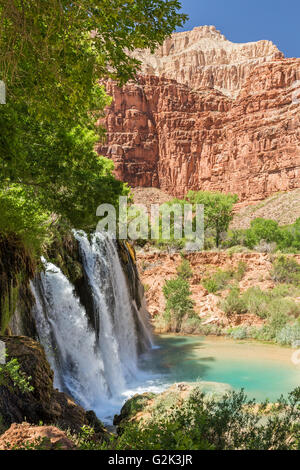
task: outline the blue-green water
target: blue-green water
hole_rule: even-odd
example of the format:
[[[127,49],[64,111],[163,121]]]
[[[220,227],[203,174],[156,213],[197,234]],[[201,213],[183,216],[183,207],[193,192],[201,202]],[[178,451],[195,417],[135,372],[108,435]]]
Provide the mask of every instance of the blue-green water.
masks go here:
[[[288,348],[254,342],[235,341],[224,338],[160,335],[155,338],[156,347],[141,359],[141,368],[151,376],[151,380],[147,381],[150,387],[154,389],[166,388],[166,386],[177,382],[193,382],[200,380],[227,383],[235,389],[244,388],[249,398],[255,398],[259,401],[268,398],[275,401],[281,394],[286,394],[300,384],[300,365],[293,364],[291,357],[293,350]]]

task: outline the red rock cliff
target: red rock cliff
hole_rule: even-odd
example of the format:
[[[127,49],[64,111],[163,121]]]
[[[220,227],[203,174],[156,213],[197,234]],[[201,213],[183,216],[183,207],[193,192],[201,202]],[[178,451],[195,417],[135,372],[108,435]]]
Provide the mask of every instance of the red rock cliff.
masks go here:
[[[106,144],[99,144],[98,151],[114,160],[117,176],[133,186],[154,186],[181,197],[191,188],[237,192],[242,200],[261,199],[275,192],[289,190],[300,187],[300,59],[284,59],[276,47],[267,41],[234,46],[211,27],[202,27],[188,33],[174,34],[158,53],[158,65],[154,71],[158,76],[140,75],[135,83],[130,83],[120,89],[112,81],[107,84],[107,92],[113,96],[113,104],[108,108],[104,124],[108,130]],[[200,54],[214,69],[214,79],[211,86],[204,78],[208,65],[195,68],[182,66],[186,80],[181,73],[177,81],[169,78],[165,75],[175,76],[177,64],[160,62],[167,54],[165,50],[177,55],[188,63],[187,54]],[[143,69],[148,71],[154,56],[146,56]],[[234,59],[240,66],[243,60],[243,72],[235,74]],[[185,45],[190,33],[190,46]],[[211,53],[213,43],[217,52]],[[205,51],[200,52],[199,43]],[[228,64],[220,64],[221,59]],[[216,34],[218,39],[212,39]]]

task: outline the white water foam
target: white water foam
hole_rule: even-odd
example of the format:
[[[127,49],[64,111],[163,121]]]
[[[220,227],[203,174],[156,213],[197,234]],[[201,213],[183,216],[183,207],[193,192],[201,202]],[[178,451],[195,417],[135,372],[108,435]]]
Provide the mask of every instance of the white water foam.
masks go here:
[[[72,395],[77,402],[87,409],[93,409],[101,419],[109,423],[114,413],[118,412],[123,402],[133,394],[148,390],[160,391],[161,387],[148,375],[138,369],[138,342],[150,345],[151,335],[143,315],[143,309],[138,310],[130,295],[115,243],[109,236],[98,233],[93,235],[90,242],[85,232],[73,232],[78,241],[87,284],[91,297],[95,328],[91,327],[85,309],[75,295],[74,288],[58,267],[43,260],[45,271],[31,284],[36,301],[34,311],[39,338],[44,347],[51,366],[55,374],[55,386]]]

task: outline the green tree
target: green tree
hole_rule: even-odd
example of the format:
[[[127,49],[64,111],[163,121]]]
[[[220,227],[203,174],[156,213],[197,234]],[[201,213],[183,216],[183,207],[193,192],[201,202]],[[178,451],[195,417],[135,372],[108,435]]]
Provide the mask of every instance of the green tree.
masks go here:
[[[165,297],[166,301],[166,305],[165,316],[170,322],[174,327],[175,331],[180,331],[181,325],[183,319],[185,315],[194,316],[194,303],[191,297],[191,292],[189,284],[187,280],[180,277],[176,277],[178,278],[166,281],[163,287],[163,293]]]
[[[79,0],[75,2],[66,0],[34,0],[27,2],[20,0],[0,0],[0,79],[5,81],[7,90],[7,104],[0,107],[0,191],[2,199],[16,198],[15,207],[17,212],[20,198],[31,202],[27,204],[46,216],[55,213],[67,218],[74,227],[86,228],[94,225],[96,207],[103,202],[117,205],[118,195],[128,194],[128,187],[114,178],[112,163],[95,152],[95,144],[103,136],[103,129],[94,126],[110,100],[99,80],[113,78],[122,83],[135,76],[140,63],[131,55],[135,49],[148,47],[153,51],[178,26],[182,25],[186,17],[178,12],[181,4],[176,0]],[[19,231],[15,223],[6,226],[6,231]],[[25,221],[19,213],[20,225],[24,227]],[[2,219],[9,220],[9,214],[3,214]]]
[[[238,200],[238,196],[233,194],[227,194],[219,192],[199,191],[189,191],[187,195],[187,200],[194,204],[204,204],[205,227],[211,229],[214,233],[216,246],[219,247],[222,233],[227,231],[230,223],[233,217],[233,206]]]
[[[280,228],[277,222],[270,219],[257,218],[251,221],[250,229],[246,229],[246,235],[245,244],[251,248],[258,244],[261,240],[265,240],[267,242],[279,242],[282,238],[282,233]]]
[[[19,101],[26,102],[34,113],[42,115],[47,119],[58,116],[68,117],[71,125],[78,124],[78,112],[98,110],[97,95],[99,88],[96,84],[100,78],[110,77],[124,83],[135,75],[140,62],[130,54],[137,48],[149,48],[153,51],[168,36],[185,21],[186,15],[177,13],[181,6],[178,0],[34,0],[27,2],[21,0],[0,0],[0,62],[1,78],[7,84],[8,100],[14,102]]]

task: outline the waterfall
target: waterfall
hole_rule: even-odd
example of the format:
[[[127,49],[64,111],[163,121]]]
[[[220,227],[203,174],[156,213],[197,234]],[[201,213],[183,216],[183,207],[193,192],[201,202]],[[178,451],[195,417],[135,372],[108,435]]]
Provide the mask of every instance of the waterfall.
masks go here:
[[[97,233],[92,236],[90,242],[85,232],[73,232],[78,242],[84,273],[86,288],[89,292],[93,315],[93,326],[85,309],[75,294],[75,289],[58,267],[44,260],[44,271],[32,283],[32,290],[36,300],[34,313],[39,339],[43,345],[55,376],[55,386],[73,396],[76,401],[87,409],[94,409],[103,418],[105,412],[109,414],[138,375],[138,357],[140,349],[151,346],[151,335],[144,312],[143,306],[139,309],[130,295],[125,275],[123,271],[115,241],[106,234]]]

